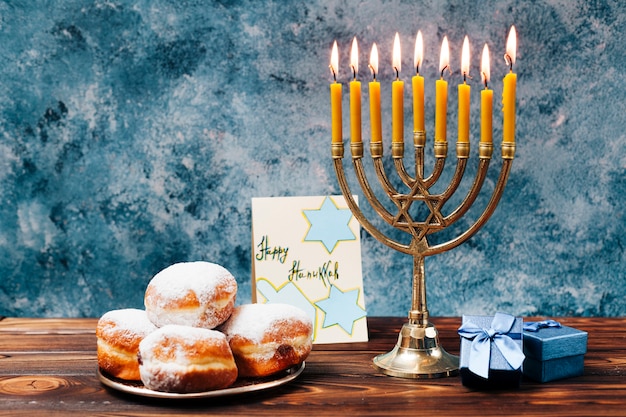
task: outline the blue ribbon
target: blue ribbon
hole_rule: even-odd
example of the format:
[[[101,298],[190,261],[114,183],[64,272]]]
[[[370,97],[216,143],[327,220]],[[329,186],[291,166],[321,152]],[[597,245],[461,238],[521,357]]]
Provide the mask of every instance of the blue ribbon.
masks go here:
[[[545,321],[535,322],[530,322],[524,323],[523,330],[527,331],[536,332],[541,329],[544,328],[558,328],[562,327],[560,323],[554,320],[543,320]]]
[[[517,370],[522,366],[525,357],[521,348],[511,337],[506,334],[510,332],[515,321],[515,317],[504,313],[496,313],[489,329],[482,328],[469,321],[463,324],[458,330],[460,336],[472,341],[470,351],[469,370],[474,373],[486,379],[488,378],[492,343],[502,354],[505,359],[512,369]]]

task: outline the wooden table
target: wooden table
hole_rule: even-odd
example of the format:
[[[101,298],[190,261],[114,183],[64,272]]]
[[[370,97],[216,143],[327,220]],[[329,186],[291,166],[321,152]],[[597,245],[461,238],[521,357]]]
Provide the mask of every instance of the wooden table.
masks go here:
[[[409,380],[385,376],[373,368],[372,356],[391,350],[395,343],[404,318],[369,318],[370,341],[366,343],[323,345],[315,345],[302,374],[294,381],[268,391],[216,399],[174,401],[138,397],[108,389],[99,382],[96,373],[96,319],[32,319],[6,318],[0,321],[0,416],[79,415],[83,416],[222,415],[270,416],[303,415],[314,417],[325,415],[342,415],[348,417],[368,415],[446,415],[467,416],[540,415],[561,416],[626,415],[626,318],[559,318],[563,324],[587,331],[589,335],[584,376],[542,384],[525,380],[519,390],[492,392],[475,392],[463,386],[459,377],[424,380]],[[458,354],[459,340],[456,331],[460,324],[460,318],[436,318],[432,320],[439,330],[442,344],[449,353]]]

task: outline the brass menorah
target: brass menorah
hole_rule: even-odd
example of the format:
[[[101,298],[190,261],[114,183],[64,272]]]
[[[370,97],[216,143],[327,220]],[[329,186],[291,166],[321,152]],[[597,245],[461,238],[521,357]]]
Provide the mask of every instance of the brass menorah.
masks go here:
[[[386,374],[399,377],[416,378],[449,376],[458,373],[459,358],[449,354],[440,346],[437,329],[430,323],[426,300],[425,257],[453,249],[473,236],[488,220],[495,210],[505,188],[515,151],[515,91],[516,75],[512,72],[515,60],[516,40],[515,28],[511,27],[507,41],[505,58],[510,70],[503,80],[503,116],[502,167],[491,197],[483,211],[469,228],[448,241],[431,245],[429,236],[446,229],[463,217],[473,205],[479,195],[487,174],[493,151],[491,132],[492,95],[487,85],[490,75],[488,46],[483,49],[481,73],[486,88],[481,94],[481,139],[479,145],[479,161],[476,176],[466,195],[457,207],[445,214],[443,208],[457,191],[465,172],[470,153],[469,130],[469,86],[465,83],[469,70],[469,44],[467,35],[463,43],[462,63],[463,85],[459,85],[459,132],[456,147],[456,168],[449,183],[442,192],[430,192],[443,173],[448,151],[446,134],[447,84],[443,79],[444,70],[449,69],[448,37],[443,38],[440,61],[441,79],[437,81],[434,153],[435,161],[432,173],[425,177],[424,166],[426,135],[423,125],[423,103],[414,102],[414,130],[415,170],[413,174],[408,171],[404,159],[403,106],[403,84],[399,77],[401,63],[399,37],[396,33],[393,50],[393,65],[396,76],[392,91],[392,134],[391,155],[402,191],[398,190],[388,175],[383,164],[383,146],[380,125],[380,100],[376,75],[378,67],[378,56],[376,44],[372,46],[370,67],[375,80],[370,84],[372,125],[371,155],[375,172],[383,192],[393,204],[380,202],[368,180],[362,163],[363,147],[360,130],[360,84],[357,80],[358,64],[358,48],[354,37],[351,54],[351,65],[354,81],[350,83],[351,149],[353,165],[359,185],[372,208],[388,225],[410,235],[408,245],[386,235],[370,222],[354,201],[343,167],[344,148],[341,131],[341,85],[336,80],[338,61],[337,42],[333,45],[330,68],[335,82],[331,84],[332,150],[335,170],[342,193],[350,209],[363,228],[379,241],[393,249],[413,256],[412,304],[408,314],[408,322],[402,327],[397,344],[390,352],[374,357],[374,364]],[[419,66],[423,55],[421,34],[418,30],[415,52],[416,76],[413,80],[414,97],[423,99],[423,86],[420,94]],[[415,210],[413,205],[418,202],[429,212],[424,217],[423,210]],[[386,207],[393,207],[393,213]]]
[[[352,197],[343,167],[344,143],[332,143],[332,156],[339,185],[352,213],[365,230],[381,242],[393,249],[413,256],[412,306],[408,313],[408,322],[402,327],[397,344],[392,351],[375,357],[374,363],[384,374],[408,378],[427,378],[449,376],[458,373],[458,357],[448,354],[439,344],[438,333],[434,325],[430,323],[426,299],[425,268],[425,257],[448,251],[463,243],[476,233],[488,220],[494,211],[502,195],[507,181],[515,151],[515,143],[502,142],[502,165],[498,179],[490,199],[483,212],[467,230],[446,242],[431,246],[427,236],[447,228],[461,218],[470,208],[479,194],[487,174],[493,150],[493,144],[480,142],[479,147],[479,163],[474,181],[461,203],[448,214],[444,215],[442,211],[445,204],[456,191],[463,177],[469,156],[469,143],[456,143],[457,164],[452,179],[442,193],[431,193],[430,189],[437,183],[443,171],[448,151],[447,141],[438,141],[434,143],[435,164],[431,174],[424,178],[424,150],[426,135],[424,131],[415,131],[414,136],[415,160],[415,175],[409,173],[404,162],[404,142],[392,142],[392,157],[398,175],[407,190],[399,191],[392,183],[383,166],[383,142],[374,142],[370,144],[371,155],[377,178],[383,191],[395,206],[396,214],[391,213],[376,196],[366,176],[362,160],[363,154],[363,142],[351,143],[352,160],[356,176],[366,198],[375,211],[387,224],[410,235],[410,243],[404,244],[385,235],[367,219]],[[414,219],[410,209],[414,202],[420,202],[426,206],[429,212],[423,221]]]

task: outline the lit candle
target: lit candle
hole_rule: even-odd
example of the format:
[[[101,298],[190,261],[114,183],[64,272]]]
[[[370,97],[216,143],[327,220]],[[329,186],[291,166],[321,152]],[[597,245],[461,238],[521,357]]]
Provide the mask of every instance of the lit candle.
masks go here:
[[[416,70],[416,75],[412,77],[413,101],[414,125],[414,131],[425,131],[424,120],[424,78],[420,74],[419,69],[423,60],[423,40],[421,31],[418,31],[416,38],[414,57],[414,66]]]
[[[369,66],[372,72],[373,81],[369,83],[370,114],[371,130],[371,142],[375,142],[379,143],[382,142],[381,113],[380,90],[380,83],[376,79],[376,74],[378,71],[378,53],[376,44],[374,43],[372,47],[369,64]]]
[[[515,27],[512,26],[509,33],[506,45],[506,50],[505,59],[509,65],[510,72],[504,77],[503,84],[503,142],[511,143],[515,143],[515,129],[516,85],[516,75],[512,70],[513,64],[515,63],[516,53],[516,34]]]
[[[436,81],[436,104],[435,127],[435,142],[447,142],[447,83],[443,78],[443,74],[446,69],[449,69],[449,49],[447,37],[444,37],[441,49],[439,69],[441,75],[440,79]]]
[[[490,67],[489,50],[487,44],[485,44],[483,50],[481,64],[481,78],[485,88],[481,92],[481,137],[480,142],[492,144],[493,95],[493,91],[488,88],[488,83],[490,79]]]
[[[396,79],[392,84],[392,142],[403,142],[404,134],[404,104],[403,100],[404,92],[404,82],[399,79],[399,73],[401,70],[401,57],[399,35],[396,33],[393,45],[393,56],[392,63],[394,70],[396,73]]]
[[[470,100],[470,86],[466,83],[466,79],[469,74],[470,62],[469,41],[467,36],[466,36],[463,43],[462,50],[461,69],[463,77],[463,84],[458,85],[458,143],[469,143]]]
[[[358,68],[358,49],[356,37],[354,37],[351,50],[351,66],[353,74],[353,81],[350,82],[350,116],[351,138],[351,143],[359,143],[362,141],[361,132],[361,83],[357,80]]]
[[[337,82],[338,68],[338,53],[337,42],[335,41],[332,48],[330,65],[330,69],[333,76],[333,82],[330,86],[331,112],[331,133],[332,143],[342,143],[343,140],[342,135],[342,85]]]

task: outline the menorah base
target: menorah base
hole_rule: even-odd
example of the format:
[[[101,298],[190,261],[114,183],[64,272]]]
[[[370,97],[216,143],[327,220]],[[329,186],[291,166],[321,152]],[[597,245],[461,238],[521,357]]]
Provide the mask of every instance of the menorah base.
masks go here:
[[[396,345],[392,351],[377,356],[373,359],[374,365],[387,375],[405,378],[435,378],[458,375],[459,370],[459,357],[448,354],[439,344],[438,333],[435,327],[429,322],[426,327],[419,324],[405,323],[402,328]]]

